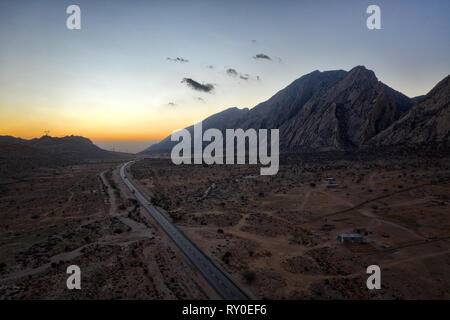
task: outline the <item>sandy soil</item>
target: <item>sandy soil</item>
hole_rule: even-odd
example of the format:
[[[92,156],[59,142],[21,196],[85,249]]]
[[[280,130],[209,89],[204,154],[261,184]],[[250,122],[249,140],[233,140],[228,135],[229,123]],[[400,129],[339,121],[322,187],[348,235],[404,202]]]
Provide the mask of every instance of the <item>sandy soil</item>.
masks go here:
[[[219,298],[216,294],[172,242],[154,224],[153,220],[137,206],[133,196],[124,189],[120,182],[117,171],[118,163],[111,163],[67,167],[49,171],[38,176],[32,176],[18,183],[0,185],[1,220],[0,225],[0,299],[198,299]],[[66,285],[66,269],[71,263],[81,267],[81,290],[67,290]]]
[[[277,176],[259,176],[258,166],[241,165],[227,166],[185,165],[175,166],[167,159],[147,159],[131,166],[133,177],[153,200],[184,232],[241,286],[257,298],[282,299],[450,299],[450,227],[449,204],[450,178],[449,159],[422,159],[418,158],[372,159],[309,158],[291,157],[283,160]],[[366,286],[366,267],[373,264],[380,265],[382,272],[382,290],[368,290]],[[355,232],[358,227],[364,228],[362,234],[366,243],[343,244],[337,241],[338,234]],[[339,186],[331,189],[326,177],[332,177]]]

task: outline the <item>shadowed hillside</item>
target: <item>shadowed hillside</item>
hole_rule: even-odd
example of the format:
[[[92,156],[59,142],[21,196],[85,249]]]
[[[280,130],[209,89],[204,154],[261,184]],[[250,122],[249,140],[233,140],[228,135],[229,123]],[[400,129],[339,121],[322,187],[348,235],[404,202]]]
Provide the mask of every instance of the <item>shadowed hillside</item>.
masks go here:
[[[24,176],[35,170],[45,167],[52,167],[90,162],[107,161],[131,158],[132,154],[113,152],[104,150],[94,145],[89,139],[78,136],[69,136],[61,138],[46,136],[39,138],[28,140],[7,136],[0,136],[0,178]]]

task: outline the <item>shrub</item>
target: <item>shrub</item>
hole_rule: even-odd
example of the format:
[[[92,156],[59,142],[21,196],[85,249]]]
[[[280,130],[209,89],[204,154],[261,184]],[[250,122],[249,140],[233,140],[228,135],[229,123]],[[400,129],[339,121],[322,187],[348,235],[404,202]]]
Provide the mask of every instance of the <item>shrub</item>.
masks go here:
[[[253,282],[255,280],[256,276],[255,272],[250,270],[246,270],[243,272],[243,276],[245,280],[249,283]]]

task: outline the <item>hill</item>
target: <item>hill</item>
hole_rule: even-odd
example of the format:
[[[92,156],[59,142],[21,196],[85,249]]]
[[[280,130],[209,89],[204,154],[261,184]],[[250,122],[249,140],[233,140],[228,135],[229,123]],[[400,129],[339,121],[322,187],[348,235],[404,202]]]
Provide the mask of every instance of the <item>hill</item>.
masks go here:
[[[101,149],[93,144],[89,139],[78,136],[69,136],[61,138],[46,136],[39,138],[28,140],[7,136],[0,136],[0,177],[17,177],[24,176],[38,169],[45,167],[55,167],[65,165],[78,164],[90,162],[118,160],[133,157],[129,154],[108,151]]]

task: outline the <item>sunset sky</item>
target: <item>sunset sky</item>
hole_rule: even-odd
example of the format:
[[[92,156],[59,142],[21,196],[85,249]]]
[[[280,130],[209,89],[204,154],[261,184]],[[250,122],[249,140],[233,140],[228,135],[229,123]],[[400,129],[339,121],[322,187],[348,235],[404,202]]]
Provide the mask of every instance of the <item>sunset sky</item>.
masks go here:
[[[173,131],[229,107],[251,107],[265,100],[297,78],[314,70],[349,69],[359,64],[373,70],[381,81],[409,96],[425,94],[440,80],[450,73],[450,1],[241,1],[35,1],[1,0],[0,8],[0,134],[30,138],[42,135],[44,130],[50,130],[51,136],[82,135],[97,141],[148,141],[162,139]],[[81,7],[81,30],[67,30],[66,25],[66,7],[75,3]],[[381,30],[367,30],[366,25],[366,7],[374,3],[381,7]],[[192,79],[201,84],[212,84],[214,89],[209,92],[195,90],[184,78]],[[264,54],[271,59],[254,58],[258,54]]]

